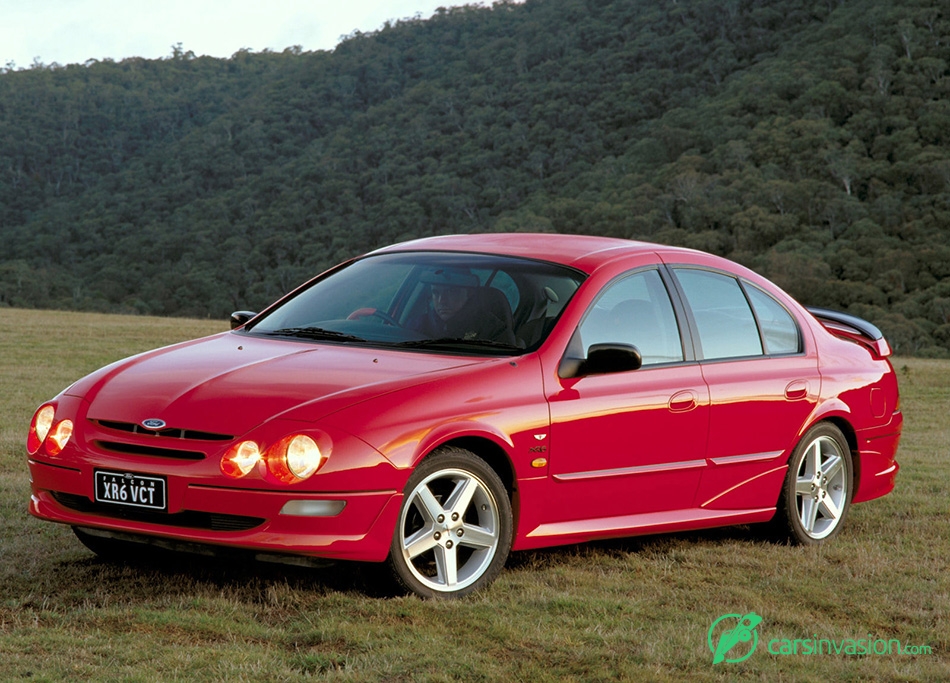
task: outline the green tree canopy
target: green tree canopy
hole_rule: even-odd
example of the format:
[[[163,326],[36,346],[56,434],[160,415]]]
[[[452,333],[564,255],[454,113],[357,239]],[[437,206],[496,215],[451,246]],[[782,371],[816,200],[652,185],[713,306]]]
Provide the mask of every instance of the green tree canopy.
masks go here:
[[[238,52],[229,59],[198,58],[178,45],[167,59],[107,61],[0,69],[0,304],[220,317],[237,308],[257,308],[339,260],[394,241],[440,233],[513,230],[603,234],[692,246],[733,258],[772,278],[805,303],[852,311],[879,324],[902,354],[950,355],[950,16],[928,0],[836,0],[529,0],[441,10],[431,18],[392,22],[374,33],[349,35],[333,52]]]

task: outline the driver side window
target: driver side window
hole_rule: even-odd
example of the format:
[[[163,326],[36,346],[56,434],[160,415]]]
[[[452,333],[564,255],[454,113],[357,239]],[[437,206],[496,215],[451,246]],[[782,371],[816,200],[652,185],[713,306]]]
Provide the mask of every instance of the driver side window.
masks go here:
[[[627,276],[608,286],[592,306],[578,330],[585,358],[588,354],[591,345],[602,343],[621,343],[634,345],[641,354],[644,366],[681,361],[684,357],[678,326],[669,295],[658,272],[654,270],[646,270]]]

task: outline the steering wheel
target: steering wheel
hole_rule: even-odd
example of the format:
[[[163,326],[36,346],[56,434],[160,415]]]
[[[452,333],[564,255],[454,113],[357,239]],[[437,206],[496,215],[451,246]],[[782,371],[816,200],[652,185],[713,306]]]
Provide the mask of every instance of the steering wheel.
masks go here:
[[[394,317],[382,310],[367,307],[358,309],[350,314],[347,318],[349,320],[357,320],[362,318],[373,317],[379,318],[385,324],[400,328],[402,327]]]
[[[384,323],[396,327],[401,327],[398,321],[392,316],[386,312],[379,309],[375,309],[371,315],[373,317],[377,317],[381,319]]]

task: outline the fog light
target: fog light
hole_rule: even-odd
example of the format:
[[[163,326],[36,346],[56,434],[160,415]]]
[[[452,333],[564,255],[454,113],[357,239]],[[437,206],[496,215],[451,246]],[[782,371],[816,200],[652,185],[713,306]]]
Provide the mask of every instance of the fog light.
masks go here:
[[[286,503],[283,507],[280,513],[281,515],[311,517],[330,517],[338,515],[345,507],[347,501],[339,500],[293,500]]]

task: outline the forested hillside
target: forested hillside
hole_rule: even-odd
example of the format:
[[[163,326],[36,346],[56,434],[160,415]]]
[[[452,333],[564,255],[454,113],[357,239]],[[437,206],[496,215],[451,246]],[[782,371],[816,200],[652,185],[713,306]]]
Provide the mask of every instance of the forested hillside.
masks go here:
[[[451,232],[544,231],[595,233],[697,247],[735,259],[772,278],[805,303],[848,310],[878,323],[901,353],[950,356],[950,11],[929,0],[529,0],[441,11],[433,19],[395,22],[373,33],[352,35],[333,52],[238,53],[228,60],[196,57],[179,46],[164,60],[134,59],[0,70],[0,305],[222,317],[236,308],[258,308],[309,276],[348,256],[401,239]]]

